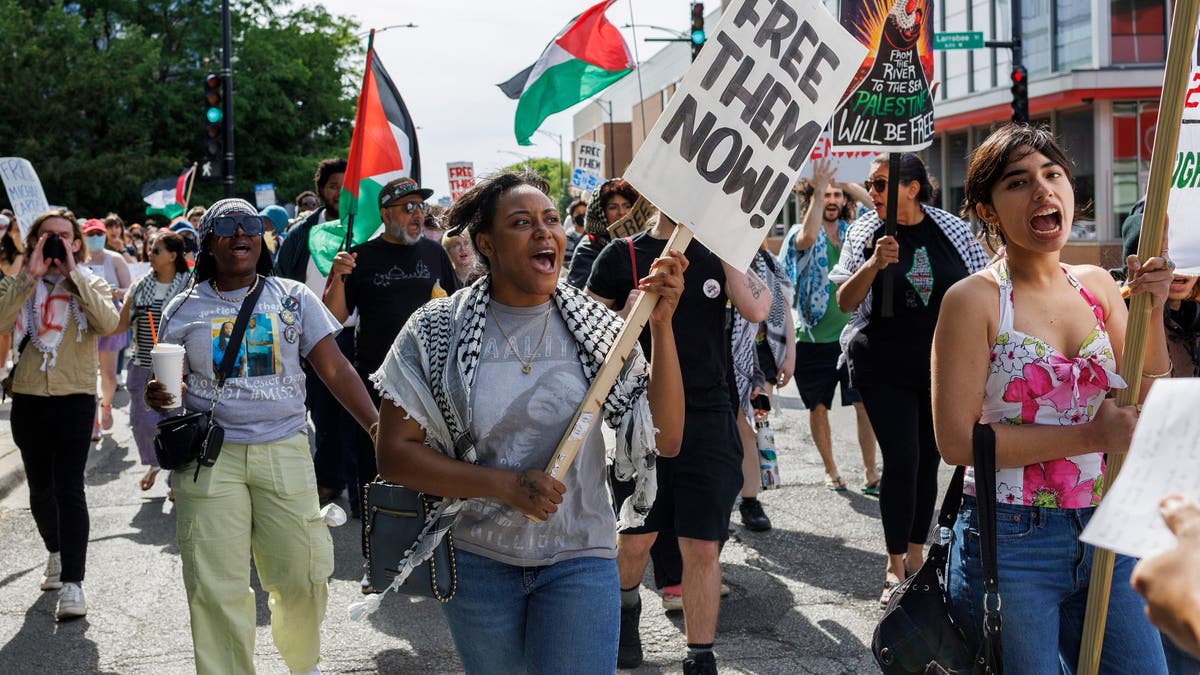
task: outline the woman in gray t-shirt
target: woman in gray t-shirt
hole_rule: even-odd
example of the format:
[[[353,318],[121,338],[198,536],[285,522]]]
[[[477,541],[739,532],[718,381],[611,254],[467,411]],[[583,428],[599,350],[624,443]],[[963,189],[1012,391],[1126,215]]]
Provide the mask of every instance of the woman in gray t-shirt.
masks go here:
[[[451,235],[466,231],[488,274],[463,292],[430,302],[411,317],[373,380],[392,405],[382,405],[377,453],[382,477],[442,498],[434,513],[456,519],[457,593],[443,608],[466,672],[520,672],[610,673],[615,670],[619,617],[619,583],[615,558],[615,520],[609,500],[598,424],[575,426],[584,441],[580,455],[559,482],[544,471],[622,324],[612,312],[558,279],[565,251],[565,233],[544,181],[535,174],[509,172],[486,178],[458,199],[448,215]],[[659,260],[640,288],[663,296],[650,318],[654,353],[649,366],[636,348],[607,398],[602,415],[621,432],[615,465],[619,478],[636,478],[639,488],[621,510],[621,526],[639,524],[653,501],[654,454],[677,455],[682,433],[683,391],[670,320],[683,286],[684,256],[673,254]],[[402,570],[431,548],[445,531],[421,537]]]
[[[254,673],[255,600],[249,589],[251,552],[263,587],[270,593],[275,644],[291,672],[310,672],[319,663],[320,627],[327,601],[327,581],[333,570],[332,540],[320,514],[307,433],[304,376],[299,363],[303,357],[360,424],[373,435],[379,418],[364,386],[332,338],[340,326],[311,291],[301,283],[271,276],[270,254],[262,244],[263,221],[249,202],[227,198],[208,208],[199,225],[200,253],[196,262],[194,284],[167,305],[159,340],[185,346],[183,407],[195,411],[209,411],[226,433],[217,461],[211,468],[186,466],[172,474],[171,483],[176,497],[177,533],[190,612],[197,673]],[[261,284],[262,288],[242,338],[237,366],[219,391],[214,372],[230,342],[222,339],[225,323],[235,322],[242,304]],[[146,388],[146,403],[160,412],[174,405],[161,382],[151,381]]]

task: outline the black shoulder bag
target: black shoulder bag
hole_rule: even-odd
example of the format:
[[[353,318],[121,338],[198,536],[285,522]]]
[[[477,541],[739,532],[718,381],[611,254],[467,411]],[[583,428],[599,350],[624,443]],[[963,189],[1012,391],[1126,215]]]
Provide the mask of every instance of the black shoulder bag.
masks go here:
[[[217,373],[217,393],[208,412],[191,412],[167,418],[158,423],[154,442],[156,459],[162,469],[177,470],[196,460],[196,468],[193,477],[195,482],[202,466],[210,467],[215,464],[223,443],[224,429],[213,420],[213,413],[220,399],[227,379],[231,373],[238,354],[247,324],[266,283],[264,278],[258,277],[256,285],[242,303]]]
[[[946,576],[949,541],[948,531],[952,530],[961,504],[965,467],[958,467],[944,498],[938,518],[939,538],[931,547],[924,563],[916,573],[897,586],[873,635],[872,651],[882,672],[887,674],[922,673],[973,675],[1002,675],[1000,598],[998,589],[997,552],[995,529],[995,434],[990,426],[976,423],[973,433],[973,445],[981,552],[985,586],[983,636],[979,651],[972,656],[962,627],[953,621],[949,609]]]

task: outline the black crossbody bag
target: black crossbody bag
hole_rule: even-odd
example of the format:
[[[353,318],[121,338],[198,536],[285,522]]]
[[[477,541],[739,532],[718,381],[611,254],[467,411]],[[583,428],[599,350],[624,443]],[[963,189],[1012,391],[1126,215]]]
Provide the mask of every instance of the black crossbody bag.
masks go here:
[[[938,517],[939,538],[931,547],[924,563],[916,573],[897,586],[873,635],[872,651],[882,672],[888,674],[921,673],[971,675],[1002,675],[1000,596],[998,587],[995,498],[995,434],[990,426],[977,423],[973,431],[973,447],[981,553],[984,576],[984,606],[983,637],[979,651],[974,656],[970,653],[964,630],[973,630],[972,626],[963,627],[954,622],[950,614],[946,576],[950,536],[946,533],[952,530],[962,501],[965,467],[958,467],[948,488]]]
[[[154,443],[156,459],[162,469],[177,470],[195,460],[196,464],[193,480],[197,480],[200,468],[213,466],[220,452],[224,436],[224,429],[213,420],[213,413],[220,399],[227,379],[231,373],[238,354],[248,321],[266,284],[265,279],[260,277],[251,293],[243,300],[217,373],[217,393],[208,412],[189,412],[162,420],[157,425]]]

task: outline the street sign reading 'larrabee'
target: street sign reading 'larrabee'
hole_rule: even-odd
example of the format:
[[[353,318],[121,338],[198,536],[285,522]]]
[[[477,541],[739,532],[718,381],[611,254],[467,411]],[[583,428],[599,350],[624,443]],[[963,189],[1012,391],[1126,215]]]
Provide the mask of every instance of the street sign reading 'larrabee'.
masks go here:
[[[747,269],[756,251],[780,211],[813,146],[866,53],[866,48],[848,34],[818,0],[741,0],[728,5],[721,20],[627,170],[624,177],[661,210],[686,227],[711,250],[737,269]]]
[[[979,49],[984,47],[984,38],[982,32],[944,32],[934,34],[933,49],[938,50],[969,49]]]

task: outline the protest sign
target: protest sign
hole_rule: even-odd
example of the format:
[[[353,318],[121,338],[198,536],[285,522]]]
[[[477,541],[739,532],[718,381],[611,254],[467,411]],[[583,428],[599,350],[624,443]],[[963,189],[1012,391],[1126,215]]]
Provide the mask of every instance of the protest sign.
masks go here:
[[[650,219],[656,212],[654,206],[640,195],[629,212],[610,225],[608,229],[611,238],[617,238],[630,237],[639,233],[650,227]]]
[[[2,157],[0,161],[0,179],[4,184],[13,211],[18,221],[22,237],[26,236],[30,227],[36,218],[50,209],[36,172],[28,160],[17,157]]]
[[[276,204],[276,200],[275,187],[273,183],[263,183],[254,185],[255,200],[255,204],[260,210],[267,206]]]
[[[835,178],[838,183],[851,182],[858,183],[869,176],[871,163],[878,153],[874,151],[849,151],[833,147],[831,131],[827,128],[822,133],[814,145],[809,155],[809,160],[828,159],[835,173]],[[805,163],[800,178],[813,179],[813,169],[811,161]]]
[[[1200,501],[1200,446],[1194,440],[1200,436],[1200,417],[1194,413],[1200,406],[1200,379],[1182,378],[1158,381],[1150,392],[1140,414],[1120,480],[1107,491],[1095,514],[1080,537],[1085,542],[1133,557],[1145,557],[1174,547],[1175,538],[1160,517],[1158,507],[1161,498],[1172,492],[1191,497],[1195,501]]]
[[[1184,107],[1170,186],[1167,212],[1171,225],[1169,239],[1170,256],[1177,266],[1176,271],[1183,274],[1200,275],[1200,227],[1194,226],[1195,214],[1200,212],[1200,57],[1199,46],[1194,46],[1190,54],[1189,86],[1184,99]]]
[[[575,157],[570,186],[588,192],[596,189],[604,181],[604,144],[580,139],[576,144]]]
[[[695,237],[736,269],[746,269],[779,213],[812,148],[867,50],[844,30],[818,0],[742,0],[728,5],[722,18],[626,172],[624,177],[655,205],[694,233]]]
[[[455,201],[463,194],[475,185],[473,166],[473,162],[451,162],[447,164],[450,197],[451,201]]]
[[[833,127],[833,145],[838,149],[869,151],[915,151],[928,146],[934,137],[933,99],[930,87],[933,77],[932,21],[933,0],[896,0],[885,13],[877,0],[841,0],[841,23],[871,51],[862,63],[851,89],[834,114]]]

